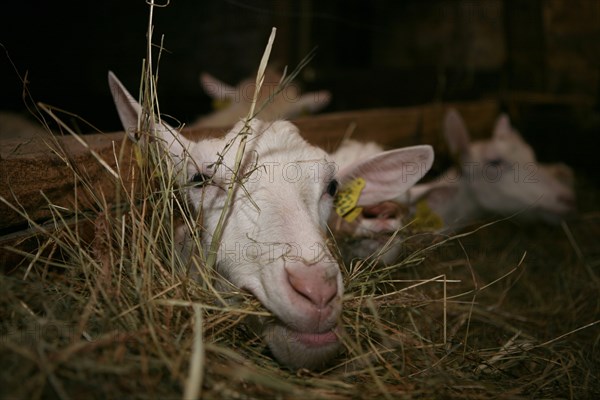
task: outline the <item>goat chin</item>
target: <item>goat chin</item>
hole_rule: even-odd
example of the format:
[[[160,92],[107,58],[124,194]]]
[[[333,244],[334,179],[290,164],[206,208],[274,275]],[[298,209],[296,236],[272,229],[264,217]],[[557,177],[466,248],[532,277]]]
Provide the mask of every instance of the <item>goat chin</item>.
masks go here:
[[[245,324],[265,341],[274,357],[282,364],[293,370],[304,368],[314,370],[322,369],[327,366],[336,355],[340,353],[342,347],[339,338],[341,329],[337,326],[320,333],[308,333],[295,331],[274,318],[249,317],[245,320]]]

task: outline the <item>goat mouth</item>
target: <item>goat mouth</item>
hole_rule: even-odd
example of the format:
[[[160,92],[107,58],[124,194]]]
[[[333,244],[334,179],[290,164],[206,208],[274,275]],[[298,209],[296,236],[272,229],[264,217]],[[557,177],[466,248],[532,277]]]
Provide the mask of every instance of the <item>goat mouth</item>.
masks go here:
[[[339,340],[337,328],[335,328],[325,332],[319,333],[302,332],[294,331],[289,328],[286,328],[290,336],[289,339],[293,341],[297,342],[307,347],[313,348],[326,346],[336,344],[338,344]]]
[[[341,351],[341,341],[338,334],[341,330],[340,326],[335,326],[326,330],[311,332],[303,332],[297,331],[284,324],[272,324],[263,331],[263,337],[270,349],[275,359],[284,365],[293,369],[303,368],[312,369],[320,369],[327,365]]]

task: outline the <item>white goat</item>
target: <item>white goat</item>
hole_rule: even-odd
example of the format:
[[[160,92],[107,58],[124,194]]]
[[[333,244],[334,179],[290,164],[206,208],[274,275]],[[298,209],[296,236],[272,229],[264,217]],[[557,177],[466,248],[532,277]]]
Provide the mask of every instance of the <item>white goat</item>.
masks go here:
[[[517,213],[520,219],[533,220],[539,219],[552,223],[574,211],[575,197],[573,189],[573,171],[564,164],[538,164],[532,149],[511,126],[507,115],[498,117],[492,139],[471,143],[464,123],[457,112],[452,109],[447,112],[444,122],[444,134],[451,152],[461,158],[460,170],[452,168],[430,183],[417,184],[397,198],[365,207],[361,216],[352,223],[345,223],[340,219],[332,219],[330,226],[339,243],[350,242],[349,246],[343,246],[344,258],[364,258],[378,252],[390,238],[391,234],[413,219],[415,228],[439,231],[457,229],[487,215],[510,216]],[[366,155],[375,156],[384,149],[376,143],[362,143],[347,139],[331,156],[340,165],[346,165]],[[396,242],[382,257],[382,261],[389,263],[395,259],[399,249]]]
[[[512,127],[508,116],[503,114],[497,119],[491,139],[471,142],[465,125],[461,117],[453,108],[446,113],[444,121],[444,134],[451,153],[460,160],[460,169],[450,169],[433,182],[416,186],[409,191],[411,204],[424,200],[432,211],[441,217],[446,227],[458,227],[472,222],[486,215],[509,216],[515,214],[519,219],[530,220],[541,220],[551,223],[555,223],[575,210],[575,196],[572,186],[572,173],[566,165],[560,164],[545,165],[538,163],[533,150]]]
[[[330,102],[331,96],[328,91],[320,91],[307,93],[302,95],[298,86],[293,82],[277,93],[282,78],[281,74],[267,68],[265,74],[265,79],[260,91],[257,106],[257,112],[264,102],[268,102],[264,109],[260,110],[259,116],[262,121],[274,121],[280,119],[291,119],[306,113],[314,113],[325,107]],[[206,93],[215,101],[224,103],[224,107],[206,116],[200,117],[191,127],[229,127],[238,122],[248,114],[256,85],[254,79],[245,79],[235,87],[230,86],[213,77],[207,73],[201,73],[200,78],[200,83]]]
[[[252,119],[241,170],[250,172],[244,177],[243,188],[237,187],[231,207],[227,215],[217,256],[216,269],[234,285],[253,294],[274,316],[257,322],[259,329],[275,357],[282,363],[292,368],[318,368],[339,352],[339,319],[342,307],[343,284],[340,269],[326,245],[326,226],[339,185],[342,189],[358,177],[367,181],[357,201],[375,202],[395,197],[416,181],[416,176],[402,176],[403,164],[408,161],[415,163],[430,162],[434,154],[430,146],[393,150],[356,163],[338,172],[326,152],[307,143],[293,124],[283,121],[268,123]],[[155,134],[163,141],[176,169],[178,182],[187,200],[203,218],[201,242],[205,255],[208,250],[223,207],[239,142],[236,137],[245,125],[241,121],[224,137],[192,142],[164,123],[155,125]],[[125,131],[134,132],[141,108],[113,74],[109,72],[109,83]],[[225,144],[232,142],[231,147],[225,152]]]
[[[347,261],[357,258],[362,259],[378,254],[379,260],[387,264],[391,263],[396,260],[400,250],[398,239],[386,246],[390,238],[389,234],[401,228],[404,216],[408,215],[408,208],[397,201],[399,197],[405,196],[412,185],[408,185],[407,177],[411,177],[410,182],[417,181],[425,175],[431,167],[433,161],[432,157],[418,162],[416,158],[408,159],[403,164],[402,179],[394,183],[397,187],[397,192],[400,196],[389,197],[382,201],[378,199],[368,202],[363,202],[361,213],[353,221],[348,221],[336,214],[331,215],[329,225],[339,246],[343,258]],[[360,142],[350,139],[343,141],[336,151],[331,154],[332,159],[342,170],[359,160],[366,158],[375,158],[385,150],[378,144],[373,142]],[[385,251],[379,253],[385,246]]]

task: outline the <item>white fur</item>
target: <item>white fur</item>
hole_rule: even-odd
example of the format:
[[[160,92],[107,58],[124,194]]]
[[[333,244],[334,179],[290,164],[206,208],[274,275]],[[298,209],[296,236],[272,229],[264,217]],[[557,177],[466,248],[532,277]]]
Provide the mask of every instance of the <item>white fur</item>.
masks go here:
[[[298,86],[293,82],[276,94],[282,75],[267,68],[264,82],[260,92],[257,104],[257,112],[260,108],[259,118],[264,121],[274,121],[280,119],[291,119],[306,113],[314,113],[325,107],[332,97],[328,91],[320,91],[301,94]],[[239,83],[238,87],[233,87],[224,83],[207,73],[202,73],[200,77],[200,83],[207,94],[214,99],[228,102],[227,106],[197,120],[191,127],[225,127],[232,126],[248,114],[254,91],[255,85],[255,79],[247,79]],[[261,109],[264,102],[268,102],[265,108]]]
[[[237,185],[233,202],[225,220],[223,234],[217,254],[217,270],[234,285],[253,294],[274,316],[251,322],[261,332],[277,360],[293,368],[317,368],[330,359],[340,350],[336,336],[342,305],[343,285],[341,273],[326,243],[325,232],[333,201],[329,188],[332,181],[337,180],[342,185],[357,174],[368,181],[363,195],[377,198],[377,192],[387,193],[385,188],[400,178],[403,150],[383,153],[338,172],[326,152],[307,143],[293,124],[283,121],[267,122],[252,120],[241,169],[247,173],[243,180],[243,189]],[[236,137],[244,125],[240,122],[224,137],[192,142],[187,140],[174,129],[163,123],[155,126],[156,135],[163,140],[177,171],[177,179],[188,201],[202,217],[201,243],[203,252],[207,252],[224,203],[239,142]],[[109,81],[123,126],[129,133],[135,130],[140,107],[113,74],[109,72]],[[212,177],[212,182],[200,188],[190,185],[190,180],[197,172]],[[429,146],[421,146],[412,152],[433,153]],[[226,152],[224,146],[232,140],[233,144]],[[223,157],[221,163],[215,164],[220,153]],[[188,249],[181,249],[186,253],[194,253]]]

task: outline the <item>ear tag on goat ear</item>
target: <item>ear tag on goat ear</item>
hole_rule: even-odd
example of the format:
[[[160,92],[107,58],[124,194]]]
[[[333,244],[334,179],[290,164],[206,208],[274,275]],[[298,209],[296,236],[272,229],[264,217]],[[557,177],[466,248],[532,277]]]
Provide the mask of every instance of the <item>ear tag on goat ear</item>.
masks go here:
[[[426,200],[423,199],[416,203],[416,209],[413,227],[417,228],[420,231],[435,231],[440,229],[444,227],[444,223],[441,217],[432,210]]]
[[[227,98],[222,98],[224,99],[213,99],[212,102],[212,109],[216,111],[224,109],[230,106],[231,102],[231,99]]]
[[[335,211],[339,216],[344,218],[348,222],[352,222],[359,216],[362,211],[362,207],[356,207],[362,191],[366,184],[365,179],[360,177],[354,179],[346,184],[344,186],[335,197],[334,202]]]
[[[135,159],[137,163],[138,167],[142,167],[143,165],[144,160],[140,146],[139,147],[138,143],[133,144]]]

